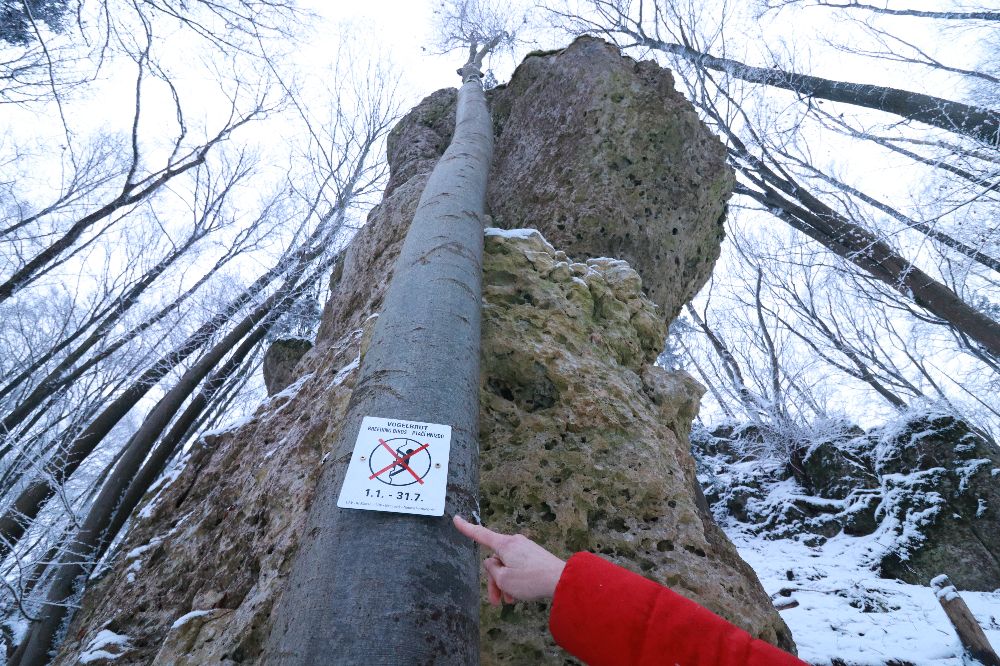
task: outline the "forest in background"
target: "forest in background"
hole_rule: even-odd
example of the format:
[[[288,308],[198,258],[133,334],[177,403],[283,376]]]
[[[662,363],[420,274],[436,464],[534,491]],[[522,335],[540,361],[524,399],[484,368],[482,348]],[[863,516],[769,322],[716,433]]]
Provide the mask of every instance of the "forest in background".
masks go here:
[[[332,30],[323,17],[283,0],[206,2],[37,0],[5,5],[1,18],[0,107],[8,117],[0,149],[0,346],[0,526],[8,646],[59,569],[91,565],[111,549],[138,500],[198,436],[251,410],[263,396],[258,367],[267,342],[280,337],[313,336],[335,258],[385,185],[384,138],[404,107],[397,80],[403,75],[350,29]],[[704,430],[717,435],[720,425],[754,433],[740,444],[743,454],[795,462],[819,440],[930,416],[955,418],[995,449],[1000,427],[1000,289],[1000,232],[997,225],[1000,64],[996,12],[951,2],[872,4],[793,0],[738,4],[592,0],[530,7],[513,61],[538,44],[559,44],[584,31],[610,39],[635,58],[653,58],[674,70],[680,88],[726,145],[739,182],[726,223],[727,241],[712,281],[672,327],[661,363],[690,370],[709,390],[701,412]],[[317,39],[332,45],[324,62],[299,63],[293,44]]]

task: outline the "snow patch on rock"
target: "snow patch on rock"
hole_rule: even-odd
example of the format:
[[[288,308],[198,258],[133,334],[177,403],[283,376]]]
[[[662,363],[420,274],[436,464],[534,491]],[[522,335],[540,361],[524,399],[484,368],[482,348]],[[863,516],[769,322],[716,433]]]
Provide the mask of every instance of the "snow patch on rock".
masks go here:
[[[194,610],[180,617],[173,622],[171,626],[171,630],[175,630],[178,629],[187,623],[192,620],[213,613],[213,608],[208,610]]]
[[[87,664],[101,660],[114,661],[127,651],[130,646],[128,636],[115,633],[106,629],[100,631],[90,642],[85,650],[80,656],[78,661],[82,664]],[[114,653],[106,648],[118,648]]]

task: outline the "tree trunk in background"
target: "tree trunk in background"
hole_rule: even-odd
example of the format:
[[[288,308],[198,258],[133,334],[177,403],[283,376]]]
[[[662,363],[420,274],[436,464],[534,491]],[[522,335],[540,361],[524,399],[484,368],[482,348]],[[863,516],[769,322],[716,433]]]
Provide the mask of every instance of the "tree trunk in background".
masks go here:
[[[103,410],[78,437],[63,442],[46,467],[47,474],[29,484],[0,517],[0,557],[4,557],[10,551],[60,483],[69,478],[120,420],[165,376],[216,334],[238,310],[249,302],[275,279],[290,270],[293,274],[286,279],[289,285],[294,284],[312,261],[321,253],[322,243],[314,247],[303,247],[282,260],[231,301],[221,313],[216,315],[194,332],[176,349],[162,357]],[[337,213],[335,224],[342,223],[342,213]],[[278,291],[287,291],[287,285]]]
[[[150,412],[126,446],[124,454],[92,505],[80,529],[70,540],[56,566],[56,572],[44,604],[29,627],[29,632],[9,662],[13,665],[20,666],[44,664],[68,609],[68,600],[73,596],[76,580],[88,573],[98,553],[111,537],[107,530],[117,513],[126,517],[142,495],[127,494],[131,507],[122,503],[122,495],[130,488],[141,465],[179,408],[206,376],[257,324],[266,319],[272,323],[281,312],[281,306],[288,299],[290,290],[286,288],[278,291],[252,312],[183,375]],[[250,348],[262,339],[269,327],[260,325],[248,341]],[[236,352],[241,355],[236,365],[249,350],[245,344]]]
[[[476,546],[453,530],[450,517],[457,513],[470,517],[478,505],[478,435],[480,327],[484,200],[492,149],[492,124],[478,73],[463,72],[453,139],[428,180],[408,232],[343,426],[334,458],[345,463],[327,466],[319,483],[303,539],[275,617],[262,664],[399,664],[402,657],[406,663],[479,663],[479,570]],[[337,508],[336,503],[350,453],[364,415],[452,425],[446,516],[430,517]]]
[[[798,203],[790,201],[768,185],[758,183],[763,189],[763,193],[741,185],[737,191],[755,199],[793,227],[799,230],[936,316],[947,322],[957,331],[966,335],[995,357],[1000,357],[1000,324],[968,304],[949,288],[915,266],[867,230],[849,221],[801,187],[784,183],[786,194],[797,198]],[[768,183],[779,183],[778,177]]]
[[[168,268],[191,248],[198,237],[193,235],[184,245],[172,252],[149,271],[136,284],[113,303],[109,308],[109,312],[85,340],[60,361],[57,366],[48,373],[27,396],[19,399],[16,405],[0,424],[0,435],[10,432],[49,396],[61,388],[65,373],[92,348],[105,339],[107,335],[136,303],[150,285]],[[65,346],[61,343],[57,345],[0,392],[0,398],[16,386],[18,382],[28,378]],[[69,345],[72,341],[70,337],[64,342]]]
[[[789,90],[798,95],[854,105],[881,111],[957,133],[992,146],[1000,144],[1000,112],[915,92],[888,87],[840,81],[786,71],[781,69],[756,67],[731,59],[715,57],[683,45],[665,42],[637,33],[627,33],[643,46],[681,57],[698,66],[722,72],[737,79]]]

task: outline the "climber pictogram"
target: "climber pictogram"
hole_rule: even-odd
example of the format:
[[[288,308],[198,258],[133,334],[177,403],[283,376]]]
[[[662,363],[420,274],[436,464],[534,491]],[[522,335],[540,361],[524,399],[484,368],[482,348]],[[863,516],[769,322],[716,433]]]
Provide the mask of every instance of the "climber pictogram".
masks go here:
[[[415,483],[424,484],[424,478],[430,470],[432,462],[429,450],[430,443],[423,444],[408,438],[395,438],[388,441],[379,438],[379,445],[374,448],[369,457],[369,467],[372,473],[369,479],[376,479],[391,486],[405,486]],[[381,466],[388,460],[388,464]],[[419,468],[420,472],[414,471]],[[401,474],[402,478],[397,479]]]
[[[361,425],[337,503],[337,507],[439,516],[444,515],[451,433],[451,427],[447,425],[365,416]]]

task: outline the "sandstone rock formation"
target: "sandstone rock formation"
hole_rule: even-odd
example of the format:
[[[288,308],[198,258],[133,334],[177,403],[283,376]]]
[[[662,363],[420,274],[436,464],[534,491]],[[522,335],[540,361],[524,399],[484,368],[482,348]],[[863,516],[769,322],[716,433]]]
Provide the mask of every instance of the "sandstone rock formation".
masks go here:
[[[528,58],[507,89],[493,95],[501,143],[493,176],[518,191],[491,195],[492,212],[507,228],[539,227],[573,248],[556,250],[537,230],[489,231],[484,262],[484,311],[481,398],[482,518],[497,529],[525,531],[562,555],[589,549],[671,586],[767,640],[792,649],[791,637],[752,572],[711,519],[697,486],[686,437],[702,390],[690,377],[651,366],[663,342],[667,316],[707,278],[718,249],[720,215],[730,177],[721,162],[721,149],[668,97],[655,110],[654,93],[665,93],[670,74],[620,56],[607,44],[583,38],[561,52]],[[115,664],[257,663],[320,469],[350,452],[331,450],[400,244],[429,170],[449,139],[453,90],[434,93],[400,122],[389,140],[391,179],[385,196],[353,241],[336,272],[316,346],[296,365],[297,382],[261,405],[250,421],[205,439],[147,499],[116,557],[87,591],[56,663],[71,665],[103,629],[129,638]],[[568,663],[547,637],[544,604],[482,610],[482,646],[484,663]],[[515,176],[540,169],[531,150],[517,148],[517,132],[545,134],[550,126],[520,127],[534,108],[556,122],[592,111],[606,120],[588,130],[587,146],[575,149],[571,134],[558,134],[549,148],[571,175],[573,195],[558,181],[539,182],[534,195]],[[612,157],[624,155],[639,165],[664,159],[663,144],[638,138],[648,131],[672,137],[683,163],[665,162],[680,184],[677,191],[656,182],[653,163],[641,167],[641,186],[627,176],[604,177]],[[572,219],[569,198],[587,202],[590,187],[595,209]],[[572,87],[592,91],[592,98],[569,94]],[[559,201],[533,201],[544,190]],[[634,266],[618,260],[632,251]],[[630,226],[644,219],[642,236]]]
[[[564,557],[581,550],[590,550],[665,584],[770,641],[790,648],[790,637],[753,574],[700,503],[687,436],[703,390],[686,372],[670,373],[652,365],[666,333],[657,308],[641,294],[640,276],[623,261],[601,259],[575,263],[536,234],[515,242],[488,235],[486,247],[481,444],[482,458],[482,519],[497,530],[524,532]],[[513,609],[484,608],[482,619],[484,664],[563,663],[547,632],[547,603]]]
[[[579,259],[604,256],[627,260],[643,277],[644,288],[669,322],[705,282],[719,254],[725,207],[735,180],[725,163],[725,149],[698,118],[692,106],[675,89],[672,73],[653,64],[621,57],[617,49],[595,38],[581,37],[557,57],[528,57],[518,68],[508,85],[493,90],[492,101],[497,137],[488,200],[497,227],[533,226],[558,248]]]

